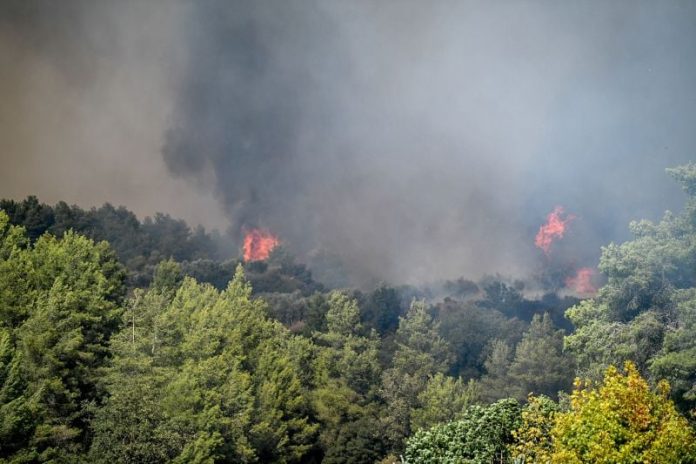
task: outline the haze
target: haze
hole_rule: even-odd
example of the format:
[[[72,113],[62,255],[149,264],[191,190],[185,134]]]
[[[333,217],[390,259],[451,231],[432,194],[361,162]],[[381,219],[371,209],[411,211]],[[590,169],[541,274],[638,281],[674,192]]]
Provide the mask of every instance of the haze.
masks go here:
[[[387,280],[399,283],[499,272],[511,275],[526,275],[542,258],[533,238],[548,212],[558,204],[578,217],[565,249],[581,265],[595,265],[601,244],[628,238],[628,221],[641,218],[658,219],[666,209],[679,209],[683,196],[663,169],[695,158],[696,3],[686,1],[536,2],[418,1],[66,1],[5,1],[0,4],[0,197],[19,198],[35,193],[44,202],[65,201],[87,207],[108,202],[125,205],[142,216],[161,211],[210,227],[229,228],[235,238],[244,227],[266,227],[280,236],[289,249],[305,260],[324,252],[339,256],[362,281]]]

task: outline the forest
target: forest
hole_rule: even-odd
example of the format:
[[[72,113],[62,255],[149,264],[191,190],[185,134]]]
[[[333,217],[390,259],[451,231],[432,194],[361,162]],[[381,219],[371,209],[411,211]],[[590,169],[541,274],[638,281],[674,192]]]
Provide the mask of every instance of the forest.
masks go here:
[[[130,210],[108,204],[88,211],[62,202],[52,206],[33,198],[0,201],[0,463],[17,463],[696,463],[696,163],[667,170],[688,196],[683,212],[667,212],[657,224],[646,220],[631,223],[632,240],[602,247],[599,269],[606,282],[594,296],[582,299],[551,290],[543,295],[528,295],[523,287],[500,276],[448,281],[438,293],[419,287],[382,284],[371,289],[333,288],[314,279],[311,270],[280,245],[265,260],[247,261],[222,236],[162,214],[140,221]]]

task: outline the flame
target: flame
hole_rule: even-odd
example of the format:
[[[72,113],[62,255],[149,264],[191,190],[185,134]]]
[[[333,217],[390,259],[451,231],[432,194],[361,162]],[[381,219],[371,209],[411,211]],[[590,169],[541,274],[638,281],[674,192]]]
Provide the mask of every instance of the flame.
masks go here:
[[[597,289],[593,282],[593,278],[596,272],[592,268],[584,267],[578,270],[575,276],[567,278],[565,282],[566,287],[574,290],[577,294],[584,295],[594,295],[597,291]]]
[[[263,229],[252,229],[246,233],[244,238],[243,249],[244,260],[248,262],[253,261],[267,260],[271,252],[279,243],[279,238],[268,231]]]
[[[570,222],[575,219],[575,215],[566,215],[565,220],[562,216],[564,211],[562,206],[556,206],[552,212],[548,214],[546,223],[541,226],[535,238],[535,245],[539,248],[543,250],[546,255],[549,255],[551,246],[555,240],[563,237]]]

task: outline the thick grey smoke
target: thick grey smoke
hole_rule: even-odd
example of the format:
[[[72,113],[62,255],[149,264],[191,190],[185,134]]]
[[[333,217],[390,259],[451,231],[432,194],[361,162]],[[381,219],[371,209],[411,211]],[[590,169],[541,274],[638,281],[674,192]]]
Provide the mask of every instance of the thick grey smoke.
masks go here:
[[[137,92],[158,109],[156,120],[143,124],[143,131],[158,141],[168,171],[218,198],[233,231],[256,226],[270,227],[300,256],[312,256],[322,249],[340,256],[361,280],[384,279],[398,282],[487,273],[526,274],[542,260],[532,240],[545,215],[558,203],[579,217],[561,249],[581,265],[595,264],[600,244],[626,238],[629,219],[659,217],[664,209],[679,209],[683,197],[663,170],[693,158],[695,144],[696,6],[693,2],[409,1],[250,1],[152,2],[146,7],[69,2],[68,13],[43,5],[32,14],[49,22],[64,44],[74,44],[105,27],[96,19],[110,18],[112,36],[121,46],[94,50],[31,51],[56,57],[51,69],[70,63],[83,64],[69,70],[82,83],[100,59],[111,59],[115,68],[147,77],[150,86]],[[109,73],[100,72],[91,78],[89,92],[77,91],[77,102],[89,103],[102,97]],[[82,17],[81,30],[60,26],[61,19]],[[9,20],[15,29],[32,38],[37,29]],[[137,171],[134,155],[120,154],[122,162]],[[124,39],[145,30],[145,40]],[[25,45],[9,48],[30,54]],[[117,152],[120,141],[107,139]]]
[[[142,216],[162,211],[211,226],[225,227],[228,223],[214,198],[188,181],[171,178],[161,154],[164,132],[168,126],[180,82],[182,38],[180,22],[188,12],[186,5],[165,1],[121,0],[117,2],[98,0],[1,0],[0,8],[0,197],[20,199],[31,194],[39,196],[40,200],[52,203],[62,200],[86,207],[99,206],[105,202],[125,205]]]
[[[476,272],[520,272],[535,254],[531,238],[547,212],[560,203],[580,217],[574,224],[579,249],[595,259],[599,244],[622,237],[629,218],[656,217],[664,208],[675,206],[676,190],[663,175],[663,167],[688,159],[694,147],[689,124],[696,113],[683,99],[693,98],[696,10],[693,5],[673,3],[600,2],[574,6],[548,2],[206,2],[187,20],[189,68],[164,150],[171,171],[185,177],[210,168],[217,178],[215,188],[236,226],[269,226],[297,248],[326,247],[376,276],[408,280]]]

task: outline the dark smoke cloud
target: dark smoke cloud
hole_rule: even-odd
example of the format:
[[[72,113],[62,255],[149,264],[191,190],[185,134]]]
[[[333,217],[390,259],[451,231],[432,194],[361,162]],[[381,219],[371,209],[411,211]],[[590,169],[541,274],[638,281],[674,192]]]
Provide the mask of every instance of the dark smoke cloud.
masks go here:
[[[88,207],[110,202],[127,206],[142,216],[162,211],[211,226],[224,227],[228,224],[214,198],[188,181],[173,179],[161,156],[163,134],[168,125],[179,83],[181,36],[180,20],[189,12],[186,4],[159,0],[122,0],[117,2],[85,0],[2,0],[0,8],[0,197],[20,199],[33,193],[45,202],[65,201]]]
[[[678,209],[684,200],[663,169],[692,159],[696,146],[694,90],[696,79],[696,3],[621,1],[610,2],[308,1],[217,1],[152,3],[150,8],[127,2],[106,8],[100,3],[69,2],[68,12],[41,8],[29,15],[34,24],[12,17],[13,36],[37,37],[36,17],[48,23],[74,16],[81,18],[80,29],[51,27],[63,48],[47,51],[48,43],[8,47],[33,57],[38,53],[56,58],[51,69],[75,62],[67,72],[83,83],[88,75],[92,92],[78,99],[86,104],[103,97],[108,75],[94,61],[105,58],[152,83],[146,90],[117,93],[138,102],[142,95],[158,108],[156,123],[145,124],[145,131],[160,142],[166,170],[218,199],[234,232],[250,226],[265,226],[279,234],[293,251],[306,258],[322,248],[341,256],[360,282],[383,279],[400,282],[497,272],[522,276],[544,263],[532,240],[545,215],[559,203],[578,217],[557,252],[567,253],[574,265],[593,265],[601,244],[626,238],[629,219],[660,217],[664,209]],[[104,19],[109,19],[111,35],[97,50],[75,45],[86,36],[102,36]],[[142,29],[150,32],[140,43],[122,38]],[[213,204],[209,208],[191,207],[214,218],[217,214]],[[158,203],[181,209],[180,197]],[[132,156],[120,155],[124,166],[134,165]],[[156,177],[166,178],[165,171],[151,169]],[[110,140],[116,147],[131,142]],[[166,9],[165,21],[156,21]]]
[[[312,3],[282,2],[210,2],[199,5],[185,24],[189,46],[186,51],[190,61],[172,126],[167,133],[163,154],[168,167],[179,176],[195,176],[211,168],[216,175],[215,189],[236,225],[256,226],[277,216],[278,221],[285,222],[300,212],[304,184],[313,180],[307,170],[317,160],[318,150],[325,142],[319,140],[329,128],[331,113],[327,86],[343,77],[340,55],[345,55],[335,37],[335,23]],[[303,139],[307,137],[316,137],[311,143],[311,157],[304,157]]]
[[[682,101],[693,97],[696,10],[691,4],[622,2],[577,4],[505,2],[254,2],[203,3],[189,20],[189,71],[164,151],[171,171],[186,177],[208,166],[216,174],[215,188],[236,227],[262,225],[271,227],[297,248],[307,250],[323,245],[374,276],[411,280],[474,272],[521,272],[536,255],[530,240],[546,213],[559,203],[579,216],[574,233],[576,261],[596,259],[599,244],[625,237],[626,223],[634,217],[657,217],[665,207],[678,207],[678,192],[664,176],[663,167],[688,160],[695,141],[683,119],[693,122],[694,108]]]

